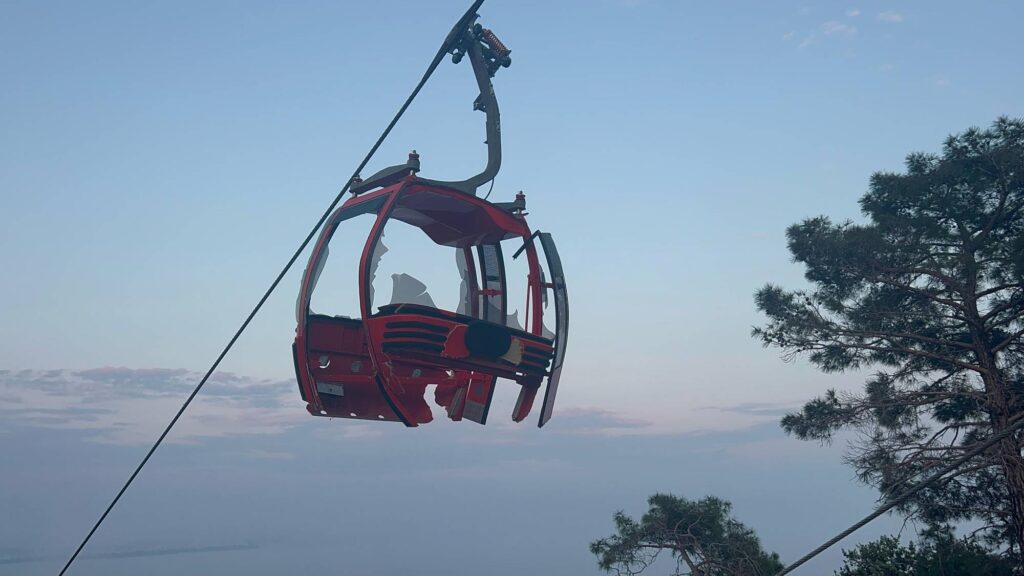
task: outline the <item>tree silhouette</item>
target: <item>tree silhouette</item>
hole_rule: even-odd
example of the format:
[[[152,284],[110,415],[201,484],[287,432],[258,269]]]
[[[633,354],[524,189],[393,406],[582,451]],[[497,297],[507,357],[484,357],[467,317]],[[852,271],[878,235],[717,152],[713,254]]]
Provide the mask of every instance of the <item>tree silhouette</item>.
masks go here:
[[[620,511],[614,515],[617,534],[591,542],[590,549],[597,557],[601,570],[623,576],[637,575],[654,563],[666,551],[675,562],[674,576],[770,576],[783,567],[777,554],[764,552],[754,532],[730,516],[731,504],[716,497],[708,497],[695,501],[667,494],[655,494],[648,499],[649,509],[638,522]]]
[[[1024,416],[1024,121],[1001,118],[989,130],[971,129],[947,139],[941,155],[911,154],[906,159],[906,173],[876,173],[860,203],[867,223],[834,223],[827,217],[812,218],[787,229],[788,245],[795,261],[804,264],[810,289],[790,291],[768,284],[755,295],[758,308],[768,316],[768,323],[752,332],[766,345],[780,348],[787,357],[803,355],[825,372],[859,369],[875,371],[860,394],[828,392],[782,420],[783,429],[799,438],[829,441],[840,428],[859,429],[862,439],[847,456],[862,480],[878,487],[883,498],[900,492],[994,433],[1002,432]],[[900,510],[934,525],[970,519],[983,521],[982,534],[1014,555],[1024,547],[1024,463],[1021,433],[1004,440],[938,484],[919,493]]]

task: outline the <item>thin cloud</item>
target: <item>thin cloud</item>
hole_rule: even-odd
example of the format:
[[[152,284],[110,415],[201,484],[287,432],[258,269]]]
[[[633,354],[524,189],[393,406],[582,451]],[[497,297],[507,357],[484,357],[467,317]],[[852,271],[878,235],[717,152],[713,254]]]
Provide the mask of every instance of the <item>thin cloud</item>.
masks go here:
[[[291,460],[296,458],[295,454],[290,452],[258,449],[251,449],[242,453],[243,455],[253,459],[262,460]]]
[[[146,557],[169,556],[185,554],[255,550],[260,548],[255,544],[229,544],[227,545],[195,546],[170,547],[164,548],[127,550],[115,552],[97,553],[85,556],[86,558],[109,559],[135,558]]]
[[[141,444],[151,442],[162,429],[201,376],[185,370],[101,368],[83,371],[47,370],[0,374],[0,423],[7,426],[20,425],[81,431],[85,437],[98,442],[118,444]],[[175,430],[173,441],[193,442],[201,438],[281,433],[300,422],[303,415],[291,381],[272,381],[247,378],[229,373],[217,373],[209,380],[202,396],[192,406],[189,414]]]
[[[81,557],[85,559],[117,559],[173,556],[186,554],[246,551],[260,549],[258,544],[236,544],[201,546],[189,546],[143,549],[134,549],[111,552],[87,553]],[[64,557],[57,556],[21,555],[19,556],[0,556],[0,565],[12,565],[49,561]]]
[[[899,23],[904,21],[904,17],[901,13],[894,11],[884,11],[877,14],[877,19],[883,22],[894,23]]]
[[[773,419],[779,418],[802,405],[801,403],[785,402],[787,403],[769,402],[746,402],[732,405],[710,406],[703,407],[702,409],[728,413],[732,413],[739,414],[761,418],[766,417]]]
[[[818,31],[807,34],[800,42],[797,46],[797,49],[802,50],[815,43],[821,38],[832,37],[849,37],[854,36],[857,32],[857,28],[850,24],[836,20],[830,20],[823,23],[818,27]],[[796,34],[791,32],[783,36],[783,40],[789,40]]]
[[[201,375],[187,370],[101,368],[81,371],[42,370],[0,374],[0,428],[31,427],[78,431],[84,439],[96,442],[127,445],[148,444],[159,434]],[[168,440],[180,443],[192,443],[211,438],[282,434],[308,421],[293,381],[262,380],[229,373],[215,373]],[[671,433],[675,431],[654,427],[652,422],[633,418],[609,410],[565,406],[549,426],[553,432],[571,436],[616,436]],[[378,437],[398,427],[348,422],[330,431],[330,437],[340,441]],[[489,428],[495,429],[490,441],[520,438],[515,434],[506,434],[514,425],[495,421]],[[249,452],[247,456],[260,459],[287,459],[291,453],[268,450]]]
[[[847,17],[856,17],[860,15],[861,13],[859,9],[851,9],[846,12]]]
[[[850,35],[855,34],[857,30],[854,26],[838,21],[833,20],[823,23],[820,27],[822,34],[827,35],[841,34]]]
[[[788,41],[795,37],[796,33],[795,31],[789,31],[780,38],[784,41]]]
[[[653,427],[651,422],[627,417],[609,410],[599,408],[579,407],[568,407],[559,411],[557,420],[552,420],[549,425],[553,431],[573,435],[596,436],[615,436],[658,433]]]
[[[156,438],[202,375],[186,370],[137,370],[125,368],[107,368],[81,371],[30,371],[0,374],[0,433],[33,428],[71,430],[86,441],[125,445],[147,444]],[[229,373],[216,373],[168,439],[176,443],[199,443],[208,439],[282,435],[311,422],[295,390],[294,381],[258,379]],[[682,411],[667,405],[649,409],[639,416],[627,411],[566,405],[558,410],[557,417],[545,428],[553,434],[574,437],[660,436],[742,429],[777,416],[771,407],[741,406],[708,411],[691,406]],[[334,427],[316,427],[333,441],[348,442],[405,432],[399,426],[347,422]],[[525,442],[530,438],[514,430],[522,427],[501,419],[493,419],[485,443]],[[245,454],[254,459],[282,459],[290,457],[287,449]],[[445,418],[435,413],[440,425]]]

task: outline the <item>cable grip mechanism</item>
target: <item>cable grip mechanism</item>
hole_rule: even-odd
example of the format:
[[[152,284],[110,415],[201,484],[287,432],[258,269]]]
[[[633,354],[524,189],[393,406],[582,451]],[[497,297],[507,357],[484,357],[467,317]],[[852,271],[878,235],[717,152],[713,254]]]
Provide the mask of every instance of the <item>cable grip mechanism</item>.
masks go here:
[[[453,63],[459,63],[470,51],[474,43],[479,43],[481,51],[489,76],[493,77],[499,68],[503,67],[507,68],[511,65],[510,50],[497,36],[491,29],[487,29],[478,23],[474,23],[450,50]]]

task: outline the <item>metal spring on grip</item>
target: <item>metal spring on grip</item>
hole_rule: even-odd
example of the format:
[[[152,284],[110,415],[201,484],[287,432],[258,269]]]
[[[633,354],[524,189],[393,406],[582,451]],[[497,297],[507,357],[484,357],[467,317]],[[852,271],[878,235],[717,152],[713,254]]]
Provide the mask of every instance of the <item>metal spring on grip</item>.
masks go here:
[[[487,44],[497,53],[498,57],[503,59],[505,57],[510,53],[510,49],[505,46],[490,29],[483,29],[482,34]]]

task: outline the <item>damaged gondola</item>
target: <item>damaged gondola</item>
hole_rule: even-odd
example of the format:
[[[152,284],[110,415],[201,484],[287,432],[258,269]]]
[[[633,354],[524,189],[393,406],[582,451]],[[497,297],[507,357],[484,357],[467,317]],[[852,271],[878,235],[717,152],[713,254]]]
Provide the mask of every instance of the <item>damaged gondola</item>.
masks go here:
[[[494,179],[502,162],[499,112],[491,80],[497,70],[510,64],[510,50],[473,18],[454,29],[448,45],[454,63],[468,57],[480,92],[473,107],[486,113],[487,165],[481,173],[462,181],[437,181],[420,177],[420,157],[412,152],[406,163],[386,168],[364,180],[353,180],[350,198],[328,218],[303,273],[297,304],[297,327],[293,353],[300,394],[310,414],[317,416],[401,422],[410,427],[432,421],[432,411],[425,398],[428,386],[434,386],[434,400],[453,421],[468,420],[485,425],[498,379],[510,380],[521,386],[511,419],[517,422],[526,419],[542,387],[544,391],[538,426],[543,426],[551,418],[565,355],[568,331],[568,303],[563,268],[551,234],[532,230],[527,222],[525,195],[519,192],[511,202],[492,202],[477,195],[477,190]],[[420,280],[407,274],[395,274],[388,303],[373,289],[379,265],[388,256],[383,241],[384,230],[398,222],[422,231],[422,240],[449,250],[461,287],[454,311],[437,306]],[[374,219],[358,260],[359,318],[314,313],[310,305],[336,232],[355,217]],[[521,327],[510,315],[506,259],[526,258],[525,316]]]

